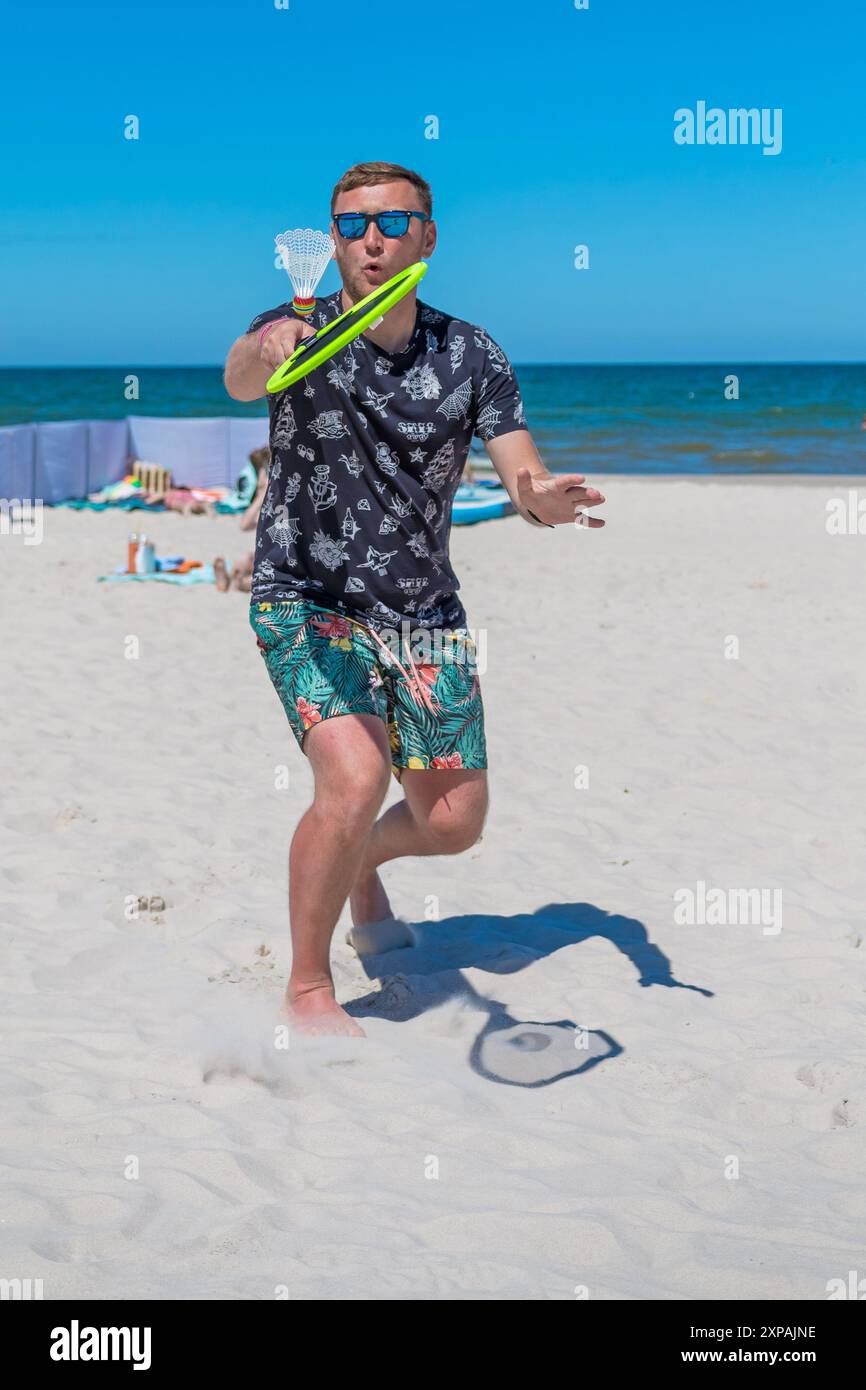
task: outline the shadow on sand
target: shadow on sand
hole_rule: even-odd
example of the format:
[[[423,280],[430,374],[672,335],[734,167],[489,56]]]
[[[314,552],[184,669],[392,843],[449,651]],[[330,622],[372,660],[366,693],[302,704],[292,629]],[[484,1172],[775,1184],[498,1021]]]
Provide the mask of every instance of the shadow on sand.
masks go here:
[[[623,1052],[623,1047],[602,1030],[589,1030],[570,1020],[540,1021],[514,1019],[500,1001],[478,994],[461,972],[468,968],[480,969],[494,975],[512,974],[557,951],[595,937],[609,940],[634,966],[638,985],[688,989],[712,998],[710,990],[675,980],[668,958],[650,941],[646,927],[636,919],[609,913],[589,903],[551,903],[532,913],[508,917],[478,914],[451,917],[441,921],[405,924],[407,945],[359,957],[369,979],[378,981],[381,988],[343,1006],[354,1018],[386,1018],[395,1022],[405,1022],[451,1000],[460,1000],[487,1016],[468,1056],[472,1069],[491,1082],[535,1088],[581,1074]]]

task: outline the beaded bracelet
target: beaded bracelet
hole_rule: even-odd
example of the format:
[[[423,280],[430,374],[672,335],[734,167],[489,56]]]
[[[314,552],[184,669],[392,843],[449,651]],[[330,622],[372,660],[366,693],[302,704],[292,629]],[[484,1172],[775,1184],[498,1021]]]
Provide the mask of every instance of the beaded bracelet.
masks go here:
[[[270,330],[280,322],[288,321],[291,316],[283,316],[275,320],[271,321],[263,327],[259,335],[259,347],[261,348],[264,338]]]

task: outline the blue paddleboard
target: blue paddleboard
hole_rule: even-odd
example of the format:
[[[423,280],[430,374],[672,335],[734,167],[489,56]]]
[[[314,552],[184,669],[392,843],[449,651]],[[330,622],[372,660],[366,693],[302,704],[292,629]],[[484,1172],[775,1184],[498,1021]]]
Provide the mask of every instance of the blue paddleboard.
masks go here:
[[[461,483],[456,491],[452,511],[452,520],[454,524],[470,524],[507,515],[515,510],[505,488],[497,481],[483,480],[476,483]]]

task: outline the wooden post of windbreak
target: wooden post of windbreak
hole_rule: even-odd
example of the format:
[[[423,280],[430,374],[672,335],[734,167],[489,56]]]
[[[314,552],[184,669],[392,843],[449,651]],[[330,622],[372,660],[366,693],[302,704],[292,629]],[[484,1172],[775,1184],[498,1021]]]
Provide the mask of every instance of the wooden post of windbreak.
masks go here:
[[[157,496],[165,496],[172,486],[172,480],[171,471],[157,465],[136,460],[133,467],[133,475],[140,483],[142,491]]]

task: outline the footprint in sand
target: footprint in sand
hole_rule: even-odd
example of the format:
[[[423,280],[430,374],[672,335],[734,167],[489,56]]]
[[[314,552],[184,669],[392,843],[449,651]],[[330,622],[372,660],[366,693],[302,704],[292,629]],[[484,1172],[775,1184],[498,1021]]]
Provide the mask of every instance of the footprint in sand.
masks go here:
[[[217,974],[208,977],[208,982],[240,984],[256,987],[269,982],[268,975],[274,968],[276,963],[271,950],[263,942],[255,950],[256,959],[252,966],[236,965],[229,967]]]
[[[822,1095],[832,1088],[838,1091],[856,1085],[850,1070],[842,1066],[828,1063],[817,1064],[805,1064],[798,1068],[795,1074],[798,1081],[807,1088],[815,1090]],[[832,1129],[852,1128],[861,1124],[866,1110],[866,1106],[860,1096],[846,1096],[835,1104],[830,1114],[828,1127]]]
[[[843,1099],[838,1105],[833,1108],[831,1119],[831,1128],[835,1129],[853,1127],[857,1122],[852,1108],[848,1099]]]
[[[808,1088],[817,1090],[821,1093],[842,1081],[843,1073],[841,1068],[829,1063],[819,1063],[815,1064],[805,1064],[798,1068],[796,1075],[798,1081]]]

